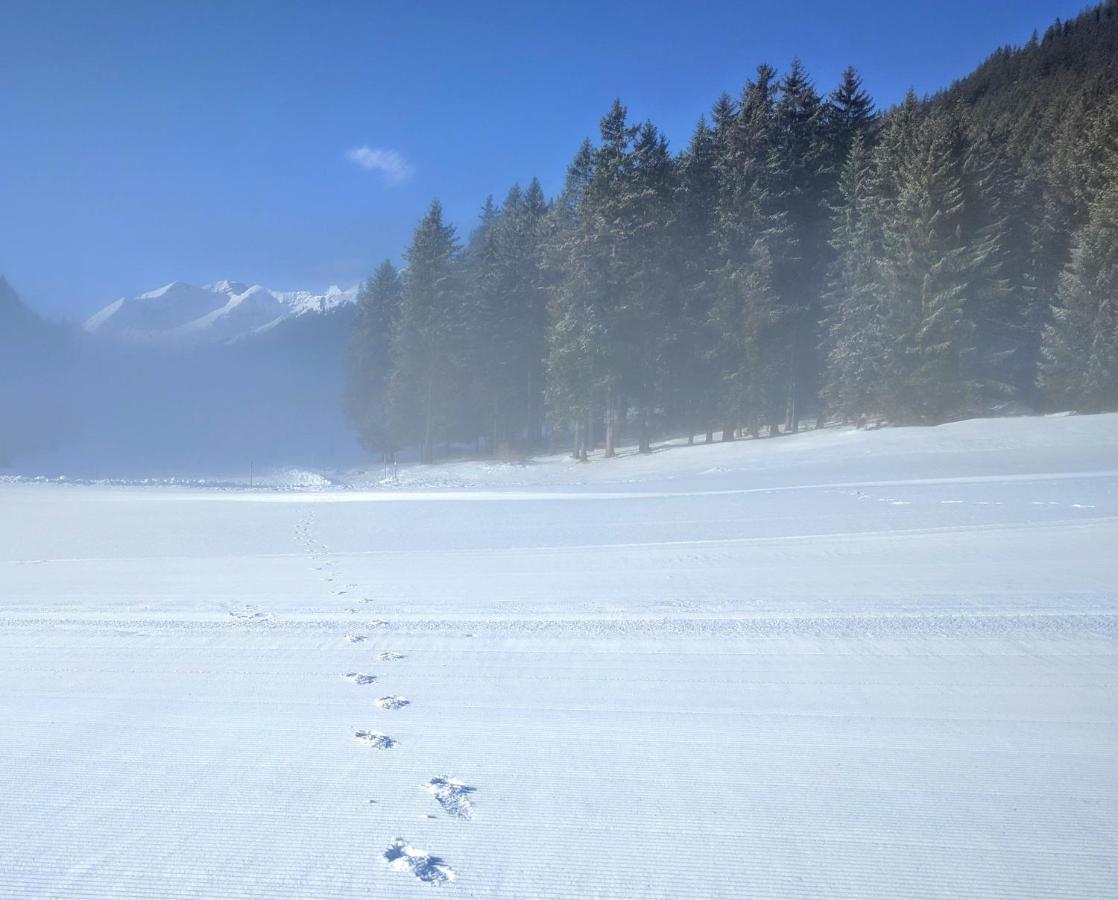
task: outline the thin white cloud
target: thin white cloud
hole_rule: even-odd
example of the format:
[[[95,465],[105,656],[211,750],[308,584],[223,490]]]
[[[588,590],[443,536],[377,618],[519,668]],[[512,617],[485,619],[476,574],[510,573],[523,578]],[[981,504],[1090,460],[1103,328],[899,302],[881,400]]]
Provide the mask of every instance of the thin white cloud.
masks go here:
[[[395,186],[406,181],[414,174],[414,167],[405,157],[395,150],[362,146],[346,151],[346,158],[366,170],[380,172],[388,186]]]

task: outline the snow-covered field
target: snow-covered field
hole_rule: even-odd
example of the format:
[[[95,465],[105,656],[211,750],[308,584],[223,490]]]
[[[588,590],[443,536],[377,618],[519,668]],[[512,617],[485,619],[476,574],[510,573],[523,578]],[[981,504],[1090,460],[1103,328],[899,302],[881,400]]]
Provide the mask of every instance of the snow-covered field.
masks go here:
[[[400,488],[373,488],[374,474],[348,476],[345,487],[298,491],[0,483],[0,895],[24,897],[658,897],[1098,897],[1118,895],[1118,416],[973,421],[934,429],[810,433],[778,440],[683,448],[580,466],[555,457],[522,468],[466,464],[403,471]]]

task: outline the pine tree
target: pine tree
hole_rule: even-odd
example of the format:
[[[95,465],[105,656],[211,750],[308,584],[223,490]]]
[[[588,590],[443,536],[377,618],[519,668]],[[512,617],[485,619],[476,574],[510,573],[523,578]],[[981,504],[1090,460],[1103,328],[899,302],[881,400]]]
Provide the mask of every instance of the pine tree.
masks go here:
[[[630,222],[630,237],[623,249],[624,278],[622,307],[618,319],[618,334],[624,346],[622,381],[637,411],[638,423],[638,452],[650,453],[654,412],[660,405],[665,392],[665,379],[671,375],[664,363],[669,336],[679,315],[679,274],[674,260],[675,238],[673,215],[677,172],[665,138],[652,123],[646,122],[638,130],[632,146],[633,161],[631,179],[626,185],[626,213]]]
[[[626,364],[630,362],[625,341],[626,314],[629,310],[626,279],[631,275],[631,261],[626,252],[633,238],[633,223],[630,209],[632,173],[634,158],[632,147],[638,128],[627,123],[627,109],[616,99],[601,121],[601,143],[596,153],[593,174],[588,187],[584,214],[590,239],[597,245],[595,266],[591,273],[594,282],[590,294],[600,339],[600,384],[605,414],[605,456],[614,456],[617,436],[617,418],[622,402]]]
[[[514,184],[499,210],[490,204],[483,210],[481,223],[472,241],[475,247],[471,257],[478,352],[474,367],[479,396],[480,418],[492,452],[509,453],[515,444],[524,449],[538,440],[541,423],[541,401],[543,386],[543,361],[546,350],[546,296],[542,265],[543,222],[548,208],[538,181],[534,180],[526,192]]]
[[[603,328],[600,322],[600,304],[595,295],[601,286],[597,274],[602,262],[602,248],[596,241],[596,232],[592,226],[590,188],[596,163],[596,150],[588,139],[583,143],[568,169],[565,186],[549,218],[544,257],[546,270],[551,276],[551,297],[548,304],[549,312],[546,399],[555,417],[572,423],[574,435],[573,454],[584,461],[594,442],[590,432],[593,419],[595,396],[603,366]]]
[[[743,426],[756,438],[763,424],[769,424],[770,434],[778,434],[778,420],[786,399],[787,350],[783,342],[772,338],[782,324],[783,312],[774,285],[774,266],[769,239],[764,234],[755,240],[744,263],[729,274],[732,302],[719,316],[734,328],[724,373],[726,387],[727,417],[722,440],[728,440],[735,424]]]
[[[629,398],[636,402],[641,428],[641,450],[648,450],[651,414],[657,399],[660,351],[664,333],[662,325],[667,284],[665,267],[667,224],[670,212],[673,170],[666,142],[653,125],[631,126],[624,106],[616,100],[601,121],[601,143],[588,154],[586,171],[570,213],[566,242],[566,276],[556,299],[550,368],[559,383],[551,394],[556,403],[588,414],[587,433],[592,429],[595,404],[600,403],[605,415],[605,453],[613,456],[618,433],[618,417],[627,409]],[[577,401],[571,391],[583,393]]]
[[[826,272],[830,261],[829,220],[826,202],[831,164],[826,136],[825,107],[800,61],[796,58],[780,84],[779,99],[775,107],[775,138],[771,165],[785,215],[785,239],[789,252],[775,260],[778,290],[785,312],[790,358],[785,419],[790,430],[797,430],[800,415],[817,394],[820,365],[818,325],[822,317],[822,297]]]
[[[355,326],[348,345],[346,406],[350,419],[363,445],[369,450],[383,453],[387,459],[396,449],[388,428],[385,405],[386,393],[391,372],[391,342],[399,317],[402,283],[398,272],[391,262],[385,260],[362,286],[358,294]]]
[[[787,409],[792,359],[790,316],[776,287],[776,271],[791,254],[781,181],[775,177],[773,164],[776,135],[776,90],[774,69],[764,65],[758,68],[756,78],[747,84],[735,113],[717,133],[718,205],[715,218],[719,257],[717,297],[712,309],[711,328],[720,338],[716,352],[722,375],[721,407],[723,440],[732,439],[736,429],[744,423],[753,434],[766,424],[775,435]]]
[[[469,236],[462,261],[469,299],[466,305],[468,325],[460,336],[461,345],[468,345],[469,377],[460,387],[469,387],[468,407],[474,429],[488,439],[491,452],[495,452],[500,441],[502,407],[500,397],[504,360],[506,300],[501,270],[500,229],[503,212],[489,196],[480,211],[478,224]]]
[[[835,174],[842,169],[856,140],[860,138],[866,149],[872,148],[878,122],[873,100],[863,86],[861,77],[852,66],[844,69],[839,86],[829,94],[823,113],[823,125],[829,152],[829,166]]]
[[[1118,181],[1117,177],[1113,186],[1102,192],[1091,205],[1089,223],[1076,235],[1070,261],[1060,280],[1053,324],[1045,331],[1041,374],[1042,386],[1057,403],[1070,405],[1085,413],[1118,409]]]
[[[715,229],[718,185],[716,166],[718,149],[716,131],[703,120],[698,123],[687,148],[678,161],[678,177],[674,202],[675,226],[673,240],[678,282],[677,303],[664,349],[666,370],[665,403],[672,418],[685,428],[691,440],[696,431],[706,432],[708,442],[713,438],[713,426],[717,413],[717,372],[713,350],[716,342],[711,326],[711,315],[716,295],[717,246]],[[716,121],[725,116],[715,111]],[[718,102],[730,104],[728,97]]]
[[[436,441],[450,439],[454,425],[459,421],[462,402],[463,349],[461,338],[466,320],[458,261],[458,245],[453,226],[443,222],[442,206],[435,200],[417,228],[405,256],[408,266],[402,292],[400,313],[392,344],[393,373],[389,383],[388,402],[389,420],[393,434],[400,443],[416,443],[420,449],[420,462],[433,462]]]
[[[885,330],[884,289],[881,270],[882,238],[878,199],[874,193],[872,160],[861,135],[856,135],[842,170],[839,182],[839,203],[835,209],[832,245],[835,255],[827,280],[825,336],[826,367],[823,394],[827,407],[848,421],[856,421],[880,411],[888,339]]]
[[[1036,376],[1036,293],[1032,260],[1035,249],[1024,225],[1032,220],[1017,176],[1005,151],[985,132],[972,133],[963,148],[964,162],[962,174],[964,194],[963,235],[970,248],[972,275],[968,289],[968,317],[975,327],[975,373],[981,388],[983,404],[986,408],[1009,399],[1027,399]],[[950,112],[955,119],[961,118],[962,111],[957,108]]]
[[[887,298],[886,325],[889,344],[883,402],[886,412],[893,421],[932,424],[940,423],[967,410],[974,401],[973,360],[973,329],[966,315],[972,261],[962,235],[963,192],[960,175],[962,163],[950,124],[937,117],[918,122],[910,136],[894,135],[882,145],[898,149],[900,156],[884,158],[893,167],[897,195],[886,211],[884,223],[884,284]],[[908,129],[913,123],[902,118],[895,126]]]
[[[548,316],[547,312],[548,284],[544,262],[545,225],[549,207],[540,182],[534,177],[525,190],[506,201],[506,216],[502,226],[502,248],[511,301],[510,318],[512,339],[508,349],[510,359],[507,381],[511,388],[509,403],[510,441],[520,437],[525,447],[539,443],[543,424],[544,363],[547,351]]]

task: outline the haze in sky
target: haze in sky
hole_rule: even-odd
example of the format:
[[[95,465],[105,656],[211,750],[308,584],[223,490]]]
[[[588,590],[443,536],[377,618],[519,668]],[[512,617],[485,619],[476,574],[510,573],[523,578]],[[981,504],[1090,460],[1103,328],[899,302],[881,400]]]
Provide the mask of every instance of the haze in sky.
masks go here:
[[[310,290],[358,282],[384,257],[398,258],[419,216],[436,195],[462,232],[472,225],[481,198],[538,174],[550,195],[583,136],[592,134],[613,97],[621,96],[635,119],[652,118],[680,148],[696,121],[723,89],[736,94],[760,61],[782,68],[798,53],[823,92],[832,89],[845,65],[855,64],[880,107],[895,103],[910,85],[921,95],[946,86],[1002,44],[1026,42],[1031,32],[1082,8],[1079,0],[1020,0],[976,3],[948,0],[931,7],[880,0],[850,0],[840,14],[822,14],[815,3],[793,0],[783,3],[649,3],[638,16],[619,4],[332,3],[325,7],[296,3],[80,4],[5,3],[5,49],[0,61],[0,210],[0,268],[33,307],[59,318],[82,319],[109,301],[178,279],[199,283],[225,278]]]

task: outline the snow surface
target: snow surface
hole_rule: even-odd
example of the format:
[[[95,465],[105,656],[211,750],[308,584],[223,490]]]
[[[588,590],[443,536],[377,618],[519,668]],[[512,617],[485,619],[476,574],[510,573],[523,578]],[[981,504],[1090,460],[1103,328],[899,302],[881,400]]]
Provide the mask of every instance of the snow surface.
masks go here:
[[[1118,861],[1118,416],[972,421],[934,429],[830,430],[774,440],[682,448],[578,466],[557,457],[518,467],[468,463],[402,471],[401,486],[378,487],[375,469],[299,490],[0,482],[0,895],[16,897],[812,897],[1115,897]]]
[[[84,323],[85,330],[92,333],[108,334],[143,343],[223,343],[241,339],[270,330],[286,320],[309,313],[323,313],[355,301],[358,287],[344,290],[333,285],[323,294],[301,291],[276,291],[260,285],[248,286],[240,282],[225,280],[199,286],[177,281],[131,298],[120,298],[97,312]]]

